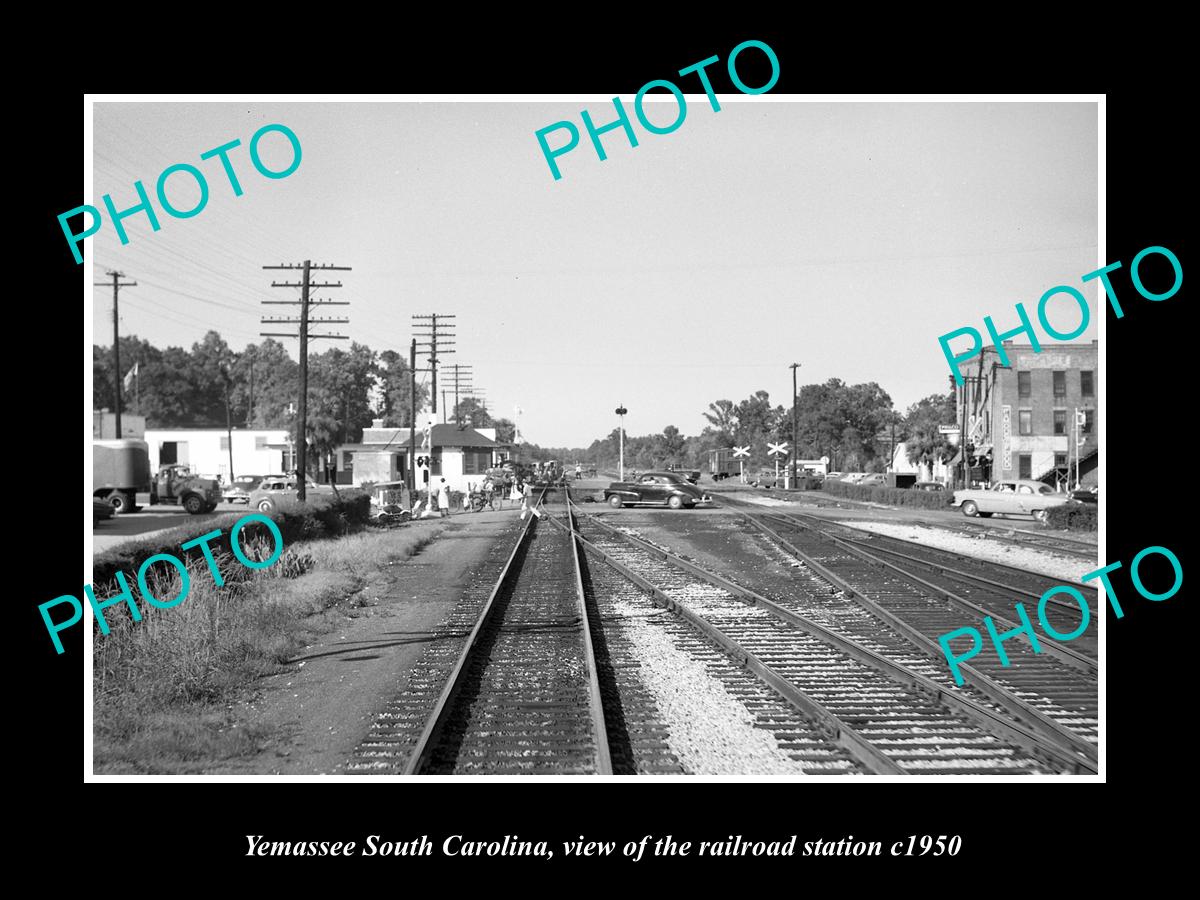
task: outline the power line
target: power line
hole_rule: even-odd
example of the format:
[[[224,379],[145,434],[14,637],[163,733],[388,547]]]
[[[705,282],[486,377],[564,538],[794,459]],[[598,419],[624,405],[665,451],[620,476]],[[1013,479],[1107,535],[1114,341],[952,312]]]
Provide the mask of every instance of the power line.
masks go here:
[[[119,349],[119,323],[118,300],[119,288],[137,286],[137,282],[120,282],[120,278],[125,277],[124,273],[114,270],[109,270],[105,273],[112,278],[111,283],[113,291],[113,342],[115,409],[115,436],[118,440],[123,436],[121,415],[122,401],[122,380]],[[95,282],[94,286],[109,286],[104,282]]]
[[[454,345],[455,341],[448,339],[454,336],[455,323],[445,321],[457,318],[455,315],[437,314],[413,315],[414,329],[418,338],[428,338],[424,341],[418,341],[418,347],[428,347],[427,354],[429,358],[430,370],[432,375],[431,412],[436,416],[437,408],[437,363],[439,356],[456,352],[445,347]],[[441,332],[439,332],[439,320],[441,324]]]
[[[265,304],[299,304],[301,308],[299,319],[273,318],[263,317],[262,325],[297,324],[299,329],[297,334],[278,332],[259,332],[264,337],[297,337],[299,341],[299,395],[296,445],[297,451],[297,498],[301,503],[306,501],[307,455],[306,424],[307,420],[307,354],[310,322],[319,322],[323,324],[348,323],[349,318],[332,318],[310,319],[309,310],[311,305],[348,305],[347,301],[310,301],[310,290],[333,287],[342,288],[341,282],[331,283],[314,283],[309,279],[313,269],[324,271],[350,271],[350,267],[327,265],[313,265],[309,259],[300,264],[281,264],[277,266],[263,266],[263,270],[302,270],[302,282],[272,282],[271,287],[301,287],[301,299],[297,301],[261,301]],[[319,334],[313,338],[348,339],[344,334]]]

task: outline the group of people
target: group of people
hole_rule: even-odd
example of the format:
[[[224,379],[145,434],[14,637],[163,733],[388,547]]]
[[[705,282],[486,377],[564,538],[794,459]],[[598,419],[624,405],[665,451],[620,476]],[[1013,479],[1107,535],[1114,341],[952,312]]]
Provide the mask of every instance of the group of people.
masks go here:
[[[442,477],[436,486],[431,486],[427,507],[422,517],[432,516],[435,503],[440,516],[445,517],[450,515],[451,507],[451,490],[446,478]],[[532,507],[533,482],[518,476],[510,483],[512,484],[506,498],[515,502],[520,500],[522,512]],[[489,500],[498,493],[502,505],[505,498],[502,485],[498,485],[489,474],[485,478],[479,489]],[[417,511],[415,507],[413,511],[414,517]]]

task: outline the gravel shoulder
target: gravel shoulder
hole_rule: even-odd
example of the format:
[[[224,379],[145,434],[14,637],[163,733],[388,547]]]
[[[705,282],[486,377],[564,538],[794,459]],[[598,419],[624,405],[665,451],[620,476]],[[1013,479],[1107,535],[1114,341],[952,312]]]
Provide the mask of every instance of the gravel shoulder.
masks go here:
[[[290,660],[288,670],[262,679],[253,694],[232,709],[238,719],[265,727],[271,736],[256,755],[237,759],[216,770],[223,774],[337,774],[366,734],[376,712],[407,683],[409,673],[439,625],[454,607],[462,591],[517,512],[510,510],[451,517],[437,538],[416,555],[373,575],[357,597],[361,606],[346,608],[344,622]]]

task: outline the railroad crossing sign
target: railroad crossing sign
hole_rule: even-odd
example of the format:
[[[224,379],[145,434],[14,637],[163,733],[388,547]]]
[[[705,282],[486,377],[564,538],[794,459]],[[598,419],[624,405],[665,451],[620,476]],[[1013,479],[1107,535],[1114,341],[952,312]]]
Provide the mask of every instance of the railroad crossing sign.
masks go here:
[[[788,443],[787,441],[778,444],[770,443],[768,444],[769,448],[768,455],[786,455],[788,452],[787,447]]]
[[[747,445],[746,447],[733,447],[733,457],[748,457],[750,453],[750,449]]]

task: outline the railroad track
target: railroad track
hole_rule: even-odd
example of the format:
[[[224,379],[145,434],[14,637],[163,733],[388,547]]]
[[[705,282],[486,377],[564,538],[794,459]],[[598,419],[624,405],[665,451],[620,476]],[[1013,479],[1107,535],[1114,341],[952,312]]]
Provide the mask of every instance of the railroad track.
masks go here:
[[[898,565],[852,546],[828,534],[802,528],[784,535],[758,514],[744,517],[780,560],[804,574],[803,603],[820,607],[830,588],[856,603],[868,618],[841,615],[836,602],[822,608],[840,625],[867,639],[882,626],[903,643],[888,642],[890,652],[904,654],[916,650],[937,662],[933,677],[945,685],[954,683],[936,638],[965,625],[979,626],[984,615],[990,614],[1001,631],[1016,625]],[[980,653],[959,668],[967,683],[1012,717],[1093,762],[1097,760],[1098,724],[1097,659],[1059,643],[1039,636],[1040,654],[1035,654],[1025,635],[1004,644],[1010,663],[1006,667],[986,636]]]
[[[673,652],[697,669],[685,681],[672,672],[674,694],[696,692],[698,680],[716,680],[741,709],[739,725],[769,731],[775,752],[798,771],[826,774],[1019,774],[1096,771],[1092,760],[1040,721],[1031,726],[974,688],[948,689],[933,662],[906,646],[903,659],[885,650],[877,636],[863,641],[752,594],[712,573],[689,570],[677,560],[665,568],[650,545],[642,546],[577,513],[566,489],[561,504],[541,504],[542,518],[531,517],[518,529],[511,551],[494,552],[489,565],[500,569],[485,597],[466,597],[418,664],[405,691],[385,708],[345,769],[350,772],[421,774],[638,774],[707,771],[689,756],[687,730],[707,726],[707,715],[664,712],[662,690],[648,688],[647,632],[669,642]]]
[[[862,529],[802,513],[756,513],[751,517],[770,524],[786,536],[805,529],[825,536],[869,561],[896,567],[913,576],[918,586],[927,586],[941,591],[967,614],[980,609],[997,621],[1003,620],[1016,627],[1014,601],[1022,601],[1031,619],[1036,619],[1039,601],[1044,593],[1062,582],[1044,574]],[[1070,642],[1070,647],[1093,660],[1098,660],[1098,629],[1095,625],[1098,608],[1098,593],[1093,587],[1076,581],[1071,584],[1083,597],[1087,607],[1086,613],[1076,601],[1057,594],[1049,598],[1045,606],[1046,619],[1059,634],[1072,634],[1082,625],[1084,634]]]
[[[882,774],[1026,774],[1042,772],[1095,772],[1095,748],[1002,690],[1009,709],[976,688],[956,689],[942,666],[898,633],[890,634],[887,623],[860,613],[856,627],[846,628],[844,620],[855,612],[844,603],[836,615],[805,616],[796,606],[772,600],[660,547],[617,529],[592,516],[581,517],[580,543],[715,643],[803,711],[867,771]],[[1018,721],[1013,708],[1026,716]]]
[[[916,519],[905,522],[978,538],[982,538],[1016,546],[1050,550],[1065,555],[1095,562],[1098,556],[1097,542],[1070,538],[1040,530],[1017,527],[1018,523],[1014,520],[995,521],[991,524],[975,521],[961,521],[957,523],[942,519],[936,520]],[[713,495],[731,506],[743,507],[748,506],[761,510],[765,508],[761,505],[731,497],[725,492],[714,491]],[[878,509],[880,505],[829,495],[821,496],[855,508]],[[794,495],[789,494],[787,499],[793,499]]]

